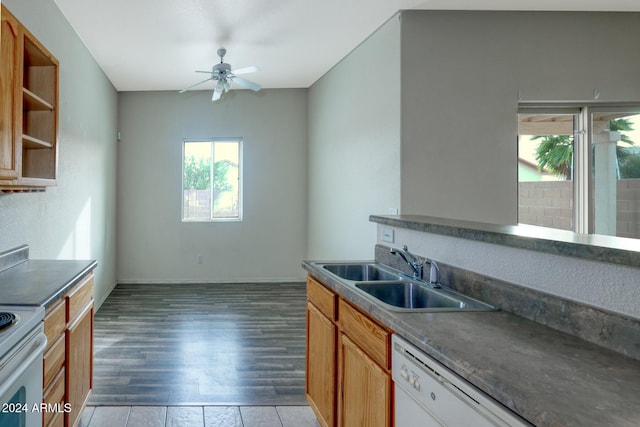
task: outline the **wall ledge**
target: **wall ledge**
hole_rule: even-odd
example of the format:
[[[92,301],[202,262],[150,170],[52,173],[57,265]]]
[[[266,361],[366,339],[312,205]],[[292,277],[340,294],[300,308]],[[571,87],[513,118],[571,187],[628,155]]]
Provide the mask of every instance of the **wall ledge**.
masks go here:
[[[523,224],[513,225],[499,225],[418,215],[370,215],[369,220],[379,224],[453,237],[518,248],[594,261],[616,264],[631,267],[640,268],[640,240],[635,239],[600,235],[590,235]]]

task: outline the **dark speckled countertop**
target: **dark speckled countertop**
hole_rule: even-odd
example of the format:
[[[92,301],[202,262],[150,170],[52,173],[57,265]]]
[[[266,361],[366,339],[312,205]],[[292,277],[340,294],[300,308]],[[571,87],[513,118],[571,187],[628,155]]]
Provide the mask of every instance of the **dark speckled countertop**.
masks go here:
[[[48,307],[64,294],[67,290],[77,283],[83,276],[95,268],[97,264],[95,260],[35,260],[29,259],[5,270],[0,273],[0,305],[37,305]]]
[[[303,268],[335,291],[460,376],[536,426],[587,427],[640,426],[640,361],[633,359],[567,334],[504,311],[475,312],[406,313],[389,311],[359,294],[356,290],[309,262],[303,262]]]

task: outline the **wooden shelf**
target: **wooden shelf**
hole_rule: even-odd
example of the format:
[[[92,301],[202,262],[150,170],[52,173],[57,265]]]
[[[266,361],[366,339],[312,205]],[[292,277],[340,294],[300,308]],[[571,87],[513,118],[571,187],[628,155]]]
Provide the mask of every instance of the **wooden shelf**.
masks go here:
[[[57,65],[57,61],[35,38],[26,39],[24,45],[24,59],[25,57],[24,66],[46,66]]]
[[[23,87],[23,109],[33,111],[54,111],[54,106],[28,89]]]
[[[49,149],[53,147],[53,143],[49,142],[24,134],[23,135],[23,148],[32,149]]]
[[[45,187],[37,187],[33,186],[25,187],[18,187],[4,186],[0,185],[0,191],[5,194],[16,193],[28,193],[43,192],[45,191]]]
[[[2,33],[2,45],[0,51],[0,138],[0,189],[4,192],[30,192],[29,187],[41,192],[46,187],[56,184],[58,160],[57,134],[58,126],[58,82],[59,64],[57,60],[33,34],[1,4],[0,24]]]

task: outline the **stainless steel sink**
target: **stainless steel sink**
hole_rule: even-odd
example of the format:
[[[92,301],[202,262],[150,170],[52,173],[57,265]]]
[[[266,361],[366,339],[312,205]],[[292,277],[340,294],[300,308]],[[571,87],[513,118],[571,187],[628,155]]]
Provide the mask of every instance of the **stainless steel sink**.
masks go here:
[[[475,311],[494,310],[495,308],[489,305],[449,290],[441,289],[434,289],[425,283],[404,280],[396,282],[356,283],[355,287],[360,290],[395,309],[413,311]]]
[[[495,307],[445,288],[434,289],[424,281],[415,279],[392,268],[370,261],[361,262],[323,263],[314,263],[319,267],[338,278],[341,282],[350,287],[365,297],[393,311],[418,312],[461,311],[476,311],[495,310]]]
[[[436,308],[465,308],[466,304],[462,301],[451,298],[435,292],[423,285],[412,282],[397,282],[395,283],[357,283],[356,287],[371,295],[387,304],[397,307],[409,309]]]
[[[396,281],[402,279],[402,277],[399,273],[395,273],[382,268],[377,263],[344,263],[340,264],[327,264],[323,266],[324,269],[345,280],[358,281],[362,281],[366,282],[371,281]]]

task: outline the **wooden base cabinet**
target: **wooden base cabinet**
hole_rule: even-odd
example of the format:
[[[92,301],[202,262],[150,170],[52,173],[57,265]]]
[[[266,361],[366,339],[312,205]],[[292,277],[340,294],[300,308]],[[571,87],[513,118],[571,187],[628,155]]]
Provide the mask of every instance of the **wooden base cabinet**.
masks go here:
[[[318,415],[319,423],[325,427],[335,427],[336,383],[336,366],[335,362],[337,330],[335,324],[315,308],[313,304],[307,303],[307,327],[309,339],[307,347],[306,382],[306,393],[310,405]]]
[[[94,275],[90,272],[62,298],[46,310],[44,323],[48,344],[44,354],[43,387],[43,401],[47,406],[47,410],[43,412],[43,427],[64,426],[72,427],[77,425],[80,416],[87,402],[92,388],[93,366],[93,299]]]
[[[306,390],[307,398],[320,424],[329,427],[388,427],[392,425],[393,413],[392,407],[393,403],[391,371],[391,331],[340,297],[313,277],[307,277],[307,341]]]
[[[388,371],[378,365],[345,334],[341,334],[340,352],[339,356],[341,377],[341,426],[350,426],[385,427],[390,426],[391,416],[391,378]]]
[[[67,401],[72,409],[79,408],[80,410],[72,410],[66,414],[68,426],[75,426],[81,413],[81,409],[85,407],[92,388],[93,356],[93,304],[89,304],[84,311],[66,330],[66,339],[67,369],[66,373]]]
[[[306,393],[308,402],[315,413],[320,424],[324,427],[334,427],[336,423],[336,363],[338,330],[335,322],[336,306],[336,295],[312,278],[308,278],[307,291],[308,298],[307,307]]]

